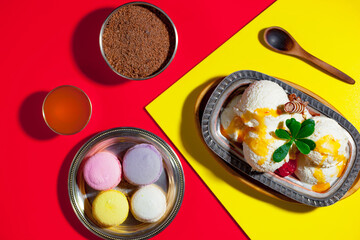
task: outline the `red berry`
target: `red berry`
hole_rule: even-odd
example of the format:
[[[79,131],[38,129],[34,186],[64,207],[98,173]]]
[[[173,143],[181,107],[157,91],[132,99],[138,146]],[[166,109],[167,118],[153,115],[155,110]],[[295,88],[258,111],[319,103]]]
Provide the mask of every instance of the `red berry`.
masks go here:
[[[296,170],[297,166],[297,161],[295,160],[289,160],[289,161],[283,164],[280,168],[275,171],[276,174],[283,177],[290,175]]]

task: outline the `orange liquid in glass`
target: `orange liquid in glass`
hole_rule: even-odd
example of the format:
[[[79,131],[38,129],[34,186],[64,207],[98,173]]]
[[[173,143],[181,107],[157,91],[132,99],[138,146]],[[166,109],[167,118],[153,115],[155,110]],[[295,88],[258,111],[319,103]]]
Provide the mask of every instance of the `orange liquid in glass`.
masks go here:
[[[67,135],[76,133],[82,130],[87,124],[90,118],[92,109],[90,100],[84,92],[80,89],[76,87],[72,86],[61,86],[56,88],[48,94],[44,101],[43,106],[43,115],[45,120],[47,124],[51,129],[57,133]]]

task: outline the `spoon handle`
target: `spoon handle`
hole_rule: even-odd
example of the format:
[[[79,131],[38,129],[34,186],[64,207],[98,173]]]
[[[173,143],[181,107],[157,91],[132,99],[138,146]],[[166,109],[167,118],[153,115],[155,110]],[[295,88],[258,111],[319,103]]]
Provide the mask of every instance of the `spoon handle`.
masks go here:
[[[317,66],[327,72],[339,79],[345,82],[350,84],[354,84],[355,82],[355,80],[350,77],[346,74],[334,67],[321,60],[314,56],[304,50],[302,56],[303,58]]]

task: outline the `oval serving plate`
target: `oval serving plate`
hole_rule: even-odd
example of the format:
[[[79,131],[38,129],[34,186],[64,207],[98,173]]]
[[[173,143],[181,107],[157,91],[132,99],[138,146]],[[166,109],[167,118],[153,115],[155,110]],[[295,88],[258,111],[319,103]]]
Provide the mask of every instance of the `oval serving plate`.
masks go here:
[[[217,86],[209,98],[204,110],[201,122],[201,130],[204,140],[208,147],[224,161],[248,176],[252,179],[274,190],[287,197],[304,204],[317,207],[322,206],[328,206],[333,204],[342,198],[350,188],[354,182],[360,169],[360,157],[359,153],[360,135],[353,125],[338,113],[312,97],[285,83],[275,78],[256,71],[245,70],[233,73],[222,80]],[[320,114],[334,119],[346,130],[349,140],[350,157],[348,161],[346,169],[343,174],[332,186],[329,190],[323,193],[319,193],[312,191],[308,185],[301,182],[293,177],[281,177],[273,173],[260,173],[252,170],[250,166],[245,161],[240,147],[228,141],[220,132],[220,122],[219,120],[221,112],[231,97],[242,93],[247,87],[251,83],[259,80],[267,80],[272,81],[280,85],[285,91],[288,94],[294,93],[303,100],[309,102],[309,107]]]
[[[68,190],[71,203],[74,210],[77,216],[84,226],[98,236],[104,239],[146,239],[154,236],[167,227],[175,217],[181,205],[184,194],[184,173],[179,159],[175,153],[166,142],[150,132],[136,128],[115,128],[103,132],[95,136],[82,146],[75,156],[70,167],[68,182]],[[121,160],[126,151],[133,146],[140,143],[146,143],[151,144],[157,148],[162,156],[164,169],[159,179],[155,184],[161,187],[165,191],[167,202],[167,208],[163,217],[155,223],[143,223],[138,221],[132,216],[130,211],[126,221],[118,226],[107,228],[100,227],[92,216],[91,209],[92,203],[98,192],[87,185],[84,180],[82,172],[85,160],[96,153],[105,150],[114,153]],[[115,189],[122,191],[129,199],[138,187],[131,185],[122,179],[119,185]]]

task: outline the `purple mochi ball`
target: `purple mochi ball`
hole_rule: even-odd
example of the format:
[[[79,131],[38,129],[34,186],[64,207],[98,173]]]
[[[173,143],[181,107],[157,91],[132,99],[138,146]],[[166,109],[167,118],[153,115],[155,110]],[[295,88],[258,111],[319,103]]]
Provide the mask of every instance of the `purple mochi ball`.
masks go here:
[[[134,185],[147,185],[156,182],[159,178],[162,172],[163,168],[162,157],[160,153],[153,145],[149,144],[138,144],[128,150],[125,154],[123,158],[123,170],[125,179],[130,183]]]

